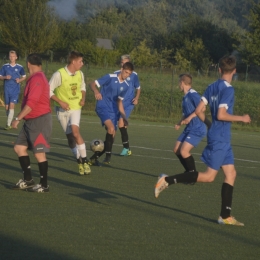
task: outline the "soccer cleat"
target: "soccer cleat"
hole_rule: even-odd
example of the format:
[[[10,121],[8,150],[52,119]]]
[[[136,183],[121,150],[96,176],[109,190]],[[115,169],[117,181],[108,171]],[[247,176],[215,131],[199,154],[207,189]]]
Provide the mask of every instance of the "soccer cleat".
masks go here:
[[[79,163],[78,165],[79,169],[79,173],[80,175],[84,175],[84,168],[83,164]]]
[[[225,219],[224,219],[220,216],[219,215],[218,222],[219,224],[230,225],[240,226],[244,226],[244,223],[242,223],[238,221],[233,217],[231,216]]]
[[[12,128],[12,126],[5,125],[7,126],[3,129],[6,130],[11,130]]]
[[[103,163],[108,165],[109,163],[110,165],[110,158],[105,158],[103,161]]]
[[[35,184],[33,180],[33,179],[29,181],[28,181],[21,179],[20,179],[16,185],[12,187],[12,189],[17,190],[25,190],[29,188],[33,188],[31,187],[35,186]]]
[[[91,170],[88,164],[88,163],[85,162],[83,165],[84,171],[85,172],[82,174],[86,174],[87,175],[91,173]]]
[[[96,159],[92,159],[88,161],[88,165],[92,166],[96,166],[101,167],[101,166],[100,162]]]
[[[130,149],[124,148],[123,147],[122,153],[121,151],[120,156],[130,156],[132,154]]]
[[[155,186],[155,198],[158,198],[159,194],[165,189],[167,188],[169,184],[165,181],[165,177],[169,176],[165,174],[160,174],[160,177],[159,175],[158,180]]]
[[[41,193],[44,193],[49,192],[49,186],[45,187],[44,187],[40,184],[38,184],[36,185],[27,191]]]

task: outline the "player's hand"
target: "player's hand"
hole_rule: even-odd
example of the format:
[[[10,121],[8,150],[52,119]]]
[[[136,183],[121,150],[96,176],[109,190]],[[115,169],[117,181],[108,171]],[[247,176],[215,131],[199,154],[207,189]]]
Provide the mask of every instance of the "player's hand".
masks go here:
[[[181,125],[186,125],[190,123],[190,120],[191,119],[187,118],[181,121]]]
[[[20,121],[16,120],[14,120],[14,122],[13,120],[11,124],[12,128],[13,128],[17,129],[18,127],[18,125]]]
[[[15,83],[20,83],[20,79],[18,78],[14,80],[17,82]]]
[[[247,123],[251,123],[251,119],[249,115],[247,114],[245,115],[243,115],[242,118],[242,122]]]
[[[98,100],[102,100],[102,96],[101,93],[97,92],[99,93],[95,93],[95,99]]]
[[[67,102],[62,102],[62,101],[58,104],[60,104],[61,108],[65,110],[65,111],[69,111],[70,109],[69,104],[65,103]]]
[[[134,98],[132,101],[133,104],[136,105],[138,104],[138,98]]]
[[[176,129],[174,130],[179,130],[180,129],[180,125],[178,124],[176,124],[174,128]]]
[[[124,126],[128,126],[129,124],[127,119],[123,118]]]
[[[85,104],[85,101],[81,99],[80,101],[80,105],[82,108]]]
[[[6,78],[7,80],[11,79],[11,75],[7,75]]]

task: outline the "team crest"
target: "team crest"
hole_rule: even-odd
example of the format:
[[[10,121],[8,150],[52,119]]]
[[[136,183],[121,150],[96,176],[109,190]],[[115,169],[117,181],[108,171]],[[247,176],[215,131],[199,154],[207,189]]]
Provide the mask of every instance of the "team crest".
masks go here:
[[[124,88],[122,87],[120,87],[120,91],[123,91]]]
[[[130,81],[130,77],[127,77],[127,81]]]
[[[76,95],[77,85],[75,84],[76,85],[71,85],[71,87],[72,95],[75,96]]]
[[[15,71],[18,71],[18,69],[15,69]]]

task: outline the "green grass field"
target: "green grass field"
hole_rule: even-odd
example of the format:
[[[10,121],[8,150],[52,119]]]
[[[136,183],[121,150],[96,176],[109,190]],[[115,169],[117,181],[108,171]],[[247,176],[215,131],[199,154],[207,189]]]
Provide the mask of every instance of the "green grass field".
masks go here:
[[[232,212],[238,220],[245,223],[245,227],[223,226],[216,223],[220,209],[220,192],[224,174],[220,171],[214,183],[189,185],[173,185],[163,192],[158,199],[154,199],[154,185],[159,173],[175,174],[184,171],[171,150],[179,133],[169,124],[153,123],[130,120],[129,133],[133,156],[120,158],[117,154],[121,151],[120,136],[116,136],[111,165],[106,167],[92,167],[91,176],[78,176],[77,165],[67,145],[64,134],[53,115],[54,126],[51,143],[51,151],[48,155],[50,192],[46,194],[36,194],[24,191],[14,191],[10,189],[22,176],[19,164],[12,145],[18,134],[17,130],[6,131],[1,128],[5,126],[6,119],[4,109],[0,108],[0,192],[1,196],[0,227],[0,258],[4,260],[17,259],[62,259],[66,260],[101,259],[208,259],[216,260],[221,259],[236,260],[243,259],[259,259],[260,251],[259,223],[260,207],[259,197],[260,169],[260,133],[233,131],[233,145],[238,176],[235,187]],[[89,141],[95,138],[105,138],[105,131],[101,126],[98,118],[83,115],[81,125],[81,132],[89,150]],[[200,155],[206,143],[205,139],[193,152],[199,170],[206,169],[200,161]],[[34,181],[39,182],[38,165],[30,152]],[[88,155],[92,154],[88,149]]]

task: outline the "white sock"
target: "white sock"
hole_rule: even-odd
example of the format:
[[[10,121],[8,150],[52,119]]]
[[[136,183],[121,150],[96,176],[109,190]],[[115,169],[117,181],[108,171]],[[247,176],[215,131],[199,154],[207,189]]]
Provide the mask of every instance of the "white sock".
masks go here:
[[[10,126],[13,119],[14,113],[14,109],[9,109],[9,112],[7,120],[7,125]]]
[[[76,158],[77,159],[81,158],[80,157],[80,154],[78,150],[77,146],[73,148],[71,148],[71,150],[73,154]]]
[[[81,158],[83,158],[87,157],[87,155],[85,143],[84,143],[80,145],[76,145],[77,148],[80,154]]]

